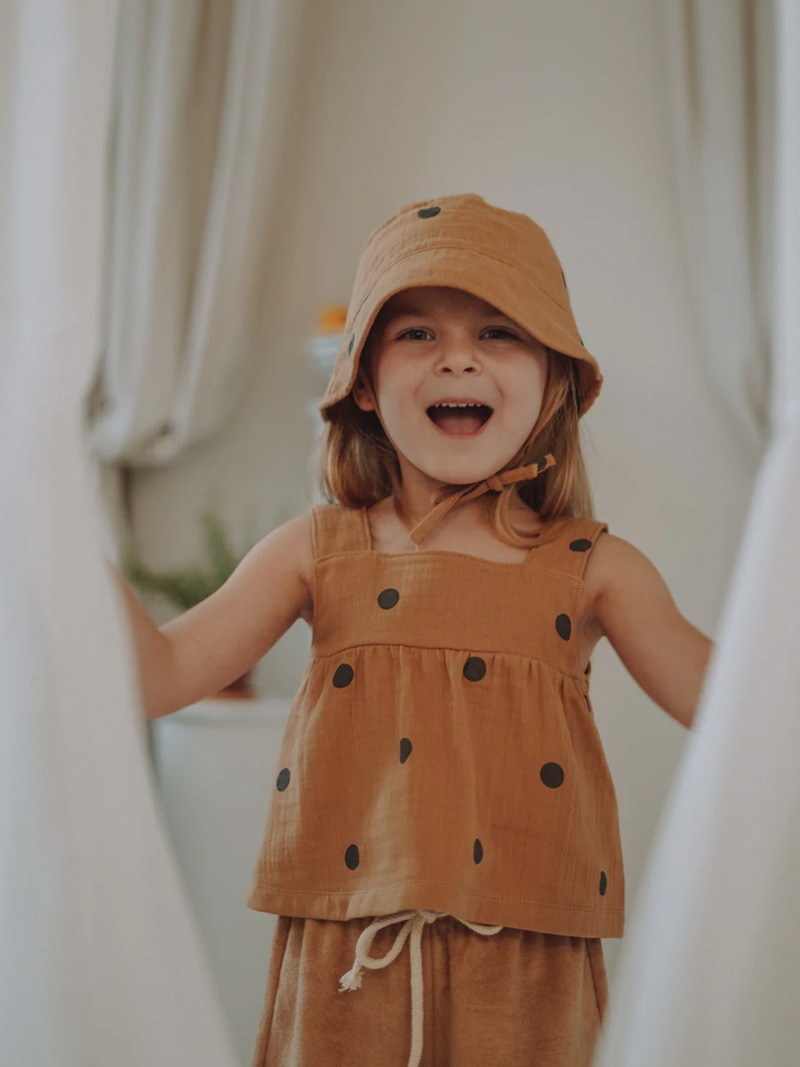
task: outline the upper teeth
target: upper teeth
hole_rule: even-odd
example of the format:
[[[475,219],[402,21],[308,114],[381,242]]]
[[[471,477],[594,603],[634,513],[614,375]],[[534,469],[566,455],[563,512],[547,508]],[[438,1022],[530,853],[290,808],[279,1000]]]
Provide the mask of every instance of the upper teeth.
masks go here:
[[[437,407],[441,406],[454,407],[468,407],[485,406],[480,404],[471,402],[460,403],[446,402],[443,402],[433,405]]]

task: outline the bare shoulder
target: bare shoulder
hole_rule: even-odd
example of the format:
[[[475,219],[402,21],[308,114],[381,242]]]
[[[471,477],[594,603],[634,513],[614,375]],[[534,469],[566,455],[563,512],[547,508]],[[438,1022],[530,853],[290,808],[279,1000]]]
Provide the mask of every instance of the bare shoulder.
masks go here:
[[[619,575],[621,569],[635,566],[635,557],[642,555],[629,541],[608,532],[603,532],[597,539],[590,554],[584,574],[584,585],[593,602],[607,590],[614,577]]]
[[[288,542],[294,543],[296,557],[300,566],[301,572],[304,578],[310,584],[311,569],[313,561],[312,521],[310,512],[299,515],[288,521],[280,528]]]
[[[633,678],[656,703],[685,727],[692,723],[713,646],[709,638],[682,615],[665,581],[652,561],[641,551],[624,539],[607,534],[599,538],[587,563],[587,574],[593,599],[591,633],[606,637]]]
[[[278,571],[287,581],[291,578],[298,588],[295,595],[303,602],[298,615],[310,623],[311,593],[311,575],[313,559],[312,522],[310,513],[305,513],[288,520],[265,535],[251,551],[244,561],[243,576],[256,583]]]
[[[300,614],[310,625],[312,605],[312,578],[313,556],[312,521],[310,512],[295,517],[273,531],[271,536],[282,543],[286,551],[287,559],[296,570],[304,585],[309,599]]]
[[[645,554],[624,538],[606,532],[601,535],[596,542],[589,558],[584,576],[585,610],[594,622],[599,622],[602,606],[611,599],[618,598],[627,594],[652,594],[657,590],[663,593],[666,588],[655,566]]]

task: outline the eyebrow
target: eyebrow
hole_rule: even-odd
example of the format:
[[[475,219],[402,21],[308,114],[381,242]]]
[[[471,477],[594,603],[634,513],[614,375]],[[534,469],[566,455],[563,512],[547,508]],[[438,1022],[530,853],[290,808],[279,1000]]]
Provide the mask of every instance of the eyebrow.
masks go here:
[[[410,317],[423,317],[431,312],[425,312],[415,305],[401,307],[391,313],[385,320],[385,325],[389,325],[399,318]],[[497,308],[492,307],[484,313],[488,316],[497,315],[511,322],[515,321]]]
[[[406,316],[416,316],[424,314],[415,304],[414,306],[401,307],[394,310],[386,321],[390,322],[398,318]]]

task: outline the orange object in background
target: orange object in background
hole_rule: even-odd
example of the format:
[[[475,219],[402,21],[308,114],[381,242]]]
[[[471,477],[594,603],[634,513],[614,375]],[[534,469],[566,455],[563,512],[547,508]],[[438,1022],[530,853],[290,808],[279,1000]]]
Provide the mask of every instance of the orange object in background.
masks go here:
[[[337,304],[332,304],[324,307],[317,321],[317,333],[343,333],[346,325],[347,313],[348,310],[347,305]]]

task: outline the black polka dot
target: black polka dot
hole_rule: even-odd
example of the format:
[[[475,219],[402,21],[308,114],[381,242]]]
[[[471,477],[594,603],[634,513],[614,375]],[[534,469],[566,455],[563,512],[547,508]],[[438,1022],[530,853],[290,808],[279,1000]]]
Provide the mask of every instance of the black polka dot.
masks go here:
[[[438,206],[433,207],[425,208],[418,210],[418,216],[421,218],[428,218],[436,216],[442,209]]]
[[[388,588],[381,591],[377,598],[379,606],[384,609],[389,609],[395,606],[399,600],[399,593],[396,589]]]
[[[483,848],[480,840],[476,838],[474,844],[473,855],[475,864],[479,864],[483,858]]]
[[[411,753],[413,747],[411,741],[407,738],[402,738],[400,742],[400,762],[405,763]]]
[[[290,780],[290,770],[287,768],[283,768],[280,772],[277,779],[277,788],[279,791],[283,791],[288,787]]]
[[[584,538],[580,538],[571,542],[569,546],[570,550],[577,552],[584,552],[591,548],[592,544],[590,540]]]
[[[542,766],[540,772],[540,777],[543,783],[550,788],[558,788],[563,784],[564,778],[564,770],[558,763],[550,762]]]
[[[347,849],[345,855],[345,861],[348,868],[354,871],[359,865],[360,859],[358,846],[352,843]]]
[[[599,886],[600,895],[605,895],[607,888],[607,877],[605,872],[601,871]]]
[[[486,662],[480,657],[474,656],[470,656],[464,665],[463,670],[464,677],[471,681],[479,681],[486,675]]]
[[[545,470],[546,466],[547,466],[547,462],[546,458],[542,457],[537,462],[537,468],[538,474]]]
[[[343,662],[337,668],[333,677],[333,685],[338,688],[343,688],[349,685],[353,679],[354,673],[352,666]]]
[[[589,699],[588,695],[584,694],[587,707],[590,713],[593,714],[592,708]]]
[[[354,344],[354,339],[355,341],[354,335],[352,335],[350,340],[348,349],[348,353],[352,353],[352,351]]]
[[[558,635],[565,640],[569,640],[571,635],[571,622],[570,617],[566,614],[560,614],[557,618],[555,624]]]

